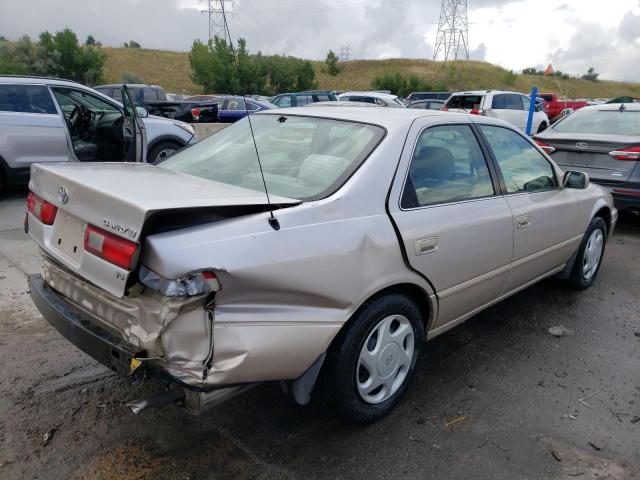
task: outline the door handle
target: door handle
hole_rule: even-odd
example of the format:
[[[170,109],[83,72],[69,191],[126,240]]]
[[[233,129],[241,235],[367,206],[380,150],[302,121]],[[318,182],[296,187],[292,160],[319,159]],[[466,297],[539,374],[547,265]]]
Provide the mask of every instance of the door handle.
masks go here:
[[[521,215],[516,218],[517,226],[518,229],[529,227],[531,223],[531,216],[528,214],[524,214],[526,215]]]
[[[434,252],[438,249],[438,236],[430,236],[432,237],[427,237],[416,240],[414,245],[415,249],[415,255],[421,255]]]

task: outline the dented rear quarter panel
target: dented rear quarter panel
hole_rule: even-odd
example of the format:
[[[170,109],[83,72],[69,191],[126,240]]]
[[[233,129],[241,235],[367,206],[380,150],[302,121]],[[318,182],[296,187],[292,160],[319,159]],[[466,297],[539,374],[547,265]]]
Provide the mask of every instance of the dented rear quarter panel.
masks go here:
[[[405,265],[400,245],[386,209],[386,200],[406,134],[406,129],[388,137],[337,194],[320,200],[275,211],[282,228],[275,232],[268,223],[268,212],[212,223],[147,237],[142,250],[142,263],[165,278],[178,278],[188,271],[211,268],[216,271],[222,287],[216,295],[214,313],[214,364],[207,381],[218,384],[295,378],[302,374],[328,347],[338,332],[356,310],[371,296],[387,287],[403,283],[415,284],[433,298],[428,282]]]

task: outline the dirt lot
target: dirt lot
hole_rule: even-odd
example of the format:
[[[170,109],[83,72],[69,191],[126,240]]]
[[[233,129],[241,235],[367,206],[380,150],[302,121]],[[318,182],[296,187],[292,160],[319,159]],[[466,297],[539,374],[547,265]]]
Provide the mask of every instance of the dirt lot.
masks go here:
[[[37,250],[22,232],[25,192],[0,197],[0,350],[3,362],[0,372],[0,478],[183,478],[364,478],[523,479],[640,479],[640,220],[625,217],[608,245],[602,270],[593,288],[586,292],[570,292],[555,280],[547,280],[492,308],[431,342],[420,363],[414,385],[392,414],[377,424],[361,428],[343,424],[321,404],[302,408],[288,404],[277,385],[264,385],[213,411],[195,418],[175,407],[165,407],[134,416],[123,404],[157,388],[154,384],[137,385],[120,378],[71,346],[41,317],[29,299],[25,274],[40,271]],[[546,331],[557,324],[574,330],[574,334],[555,338]]]

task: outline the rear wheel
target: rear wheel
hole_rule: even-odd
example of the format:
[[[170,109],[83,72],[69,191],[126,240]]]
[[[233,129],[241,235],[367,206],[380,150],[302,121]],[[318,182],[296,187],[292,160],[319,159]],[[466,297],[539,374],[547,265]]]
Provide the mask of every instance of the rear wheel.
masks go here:
[[[147,161],[149,163],[153,163],[162,161],[174,154],[178,150],[182,147],[176,143],[171,141],[162,141],[156,145],[149,151]]]
[[[393,293],[373,300],[364,306],[348,326],[330,353],[324,385],[326,395],[341,417],[347,420],[362,423],[376,421],[391,411],[407,388],[415,371],[417,359],[424,337],[423,321],[418,308],[412,300],[400,293]]]
[[[600,217],[595,217],[591,222],[582,242],[569,280],[573,288],[580,290],[586,289],[591,286],[600,268],[604,252],[607,235],[607,227],[605,221]]]

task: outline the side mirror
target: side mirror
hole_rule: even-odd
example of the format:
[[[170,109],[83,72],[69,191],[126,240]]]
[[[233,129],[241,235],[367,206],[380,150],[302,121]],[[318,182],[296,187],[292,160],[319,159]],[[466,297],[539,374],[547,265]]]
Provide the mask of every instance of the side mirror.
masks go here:
[[[537,103],[535,106],[535,111],[538,112],[542,111],[542,109],[541,104]]]
[[[137,106],[136,107],[136,114],[138,118],[146,118],[149,116],[149,112],[148,111],[145,107]]]
[[[580,189],[584,189],[588,186],[589,182],[589,177],[586,173],[578,171],[568,171],[564,173],[563,182],[563,187],[566,188]]]

